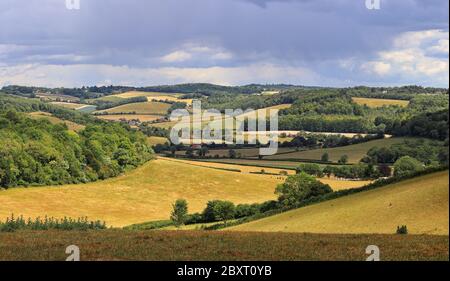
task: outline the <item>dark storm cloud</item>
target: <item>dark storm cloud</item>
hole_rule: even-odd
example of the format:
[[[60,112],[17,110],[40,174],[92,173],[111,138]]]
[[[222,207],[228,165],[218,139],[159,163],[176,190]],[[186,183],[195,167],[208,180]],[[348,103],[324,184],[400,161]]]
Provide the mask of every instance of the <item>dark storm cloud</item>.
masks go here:
[[[371,59],[380,51],[390,47],[394,38],[406,31],[441,29],[448,31],[448,0],[421,1],[417,0],[381,0],[381,10],[373,11],[365,9],[365,0],[158,0],[81,0],[81,10],[66,10],[64,0],[1,0],[0,5],[0,47],[0,63],[9,64],[29,63],[70,64],[88,63],[93,64],[124,65],[132,67],[148,67],[175,66],[180,67],[237,66],[246,65],[262,61],[282,65],[300,65],[315,69],[318,64],[350,57]],[[172,53],[169,60],[160,58]]]

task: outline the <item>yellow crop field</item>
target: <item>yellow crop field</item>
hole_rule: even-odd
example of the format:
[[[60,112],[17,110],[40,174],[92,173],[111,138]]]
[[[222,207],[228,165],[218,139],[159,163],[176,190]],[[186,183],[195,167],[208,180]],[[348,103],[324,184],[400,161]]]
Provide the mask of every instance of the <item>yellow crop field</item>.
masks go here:
[[[163,137],[161,137],[151,136],[147,138],[149,145],[153,146],[158,144],[162,144],[169,143],[169,140],[167,138]]]
[[[277,180],[281,183],[285,180],[286,176],[282,176],[281,174],[293,175],[296,172],[293,170],[283,169],[267,167],[263,167],[243,165],[221,163],[209,162],[195,161],[183,160],[167,158],[161,158],[168,160],[176,162],[184,163],[192,165],[197,166],[207,167],[217,169],[223,169],[240,170],[240,172],[246,174],[250,174],[261,173],[260,176],[265,177],[270,177]],[[318,180],[324,183],[329,185],[335,191],[346,189],[361,187],[371,182],[372,181],[348,180],[343,180],[332,178],[318,178]],[[261,174],[263,170],[265,174]]]
[[[113,121],[127,120],[127,121],[131,120],[135,120],[137,119],[142,122],[146,122],[158,120],[159,119],[163,117],[161,115],[141,114],[109,114],[107,115],[97,115],[96,117],[101,119]]]
[[[171,93],[155,92],[151,92],[133,91],[123,93],[114,95],[111,96],[122,98],[126,98],[139,97],[143,96],[152,98],[158,96],[168,96],[177,97],[183,95],[179,93]]]
[[[394,144],[403,143],[407,139],[412,139],[408,138],[398,137],[400,138],[389,138],[374,140],[362,143],[340,147],[309,150],[270,156],[265,157],[264,159],[272,160],[289,159],[321,160],[322,155],[325,153],[329,153],[329,160],[335,162],[339,160],[342,155],[348,155],[348,163],[357,163],[366,155],[367,151],[376,146],[379,147],[388,147]]]
[[[64,108],[73,109],[78,109],[84,106],[86,106],[86,104],[73,103],[65,102],[50,102],[51,104],[64,107]]]
[[[242,203],[254,203],[275,199],[274,189],[279,180],[252,174],[244,174],[195,166],[161,159],[157,159],[123,175],[112,179],[85,184],[44,187],[16,188],[0,191],[0,216],[2,220],[13,213],[17,215],[22,214],[26,217],[48,216],[61,217],[67,216],[72,217],[87,216],[91,219],[97,219],[106,221],[107,225],[122,226],[154,220],[168,219],[174,201],[180,198],[186,199],[189,204],[189,212],[198,212],[203,210],[207,201],[216,199],[229,200],[237,204]]]
[[[147,114],[162,115],[166,114],[168,109],[170,108],[170,104],[159,102],[141,102],[139,103],[132,103],[119,106],[105,110],[100,111],[98,112],[119,113],[129,113],[133,112],[137,114]]]
[[[410,234],[436,234],[449,235],[449,174],[447,170],[407,180],[369,191],[359,193],[312,205],[230,228],[229,230],[244,231],[299,232],[325,233],[395,233],[397,226],[406,225]]]
[[[371,98],[367,98],[353,97],[352,100],[356,103],[362,105],[366,105],[373,108],[391,105],[396,105],[404,107],[408,106],[409,102],[410,101],[405,100],[385,99]]]

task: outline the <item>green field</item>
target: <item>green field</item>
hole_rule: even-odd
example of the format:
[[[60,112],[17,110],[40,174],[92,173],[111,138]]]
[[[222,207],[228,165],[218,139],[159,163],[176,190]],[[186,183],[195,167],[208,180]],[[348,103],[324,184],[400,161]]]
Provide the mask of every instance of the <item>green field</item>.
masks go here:
[[[17,216],[22,214],[27,218],[47,215],[59,218],[66,216],[73,217],[88,216],[89,219],[106,221],[107,225],[122,226],[149,221],[168,219],[174,201],[180,198],[185,198],[189,204],[189,212],[198,212],[203,210],[207,201],[216,199],[229,200],[236,204],[243,203],[257,203],[276,198],[274,188],[283,180],[259,175],[245,174],[213,169],[159,159],[150,162],[136,169],[116,178],[86,184],[68,185],[49,187],[16,188],[0,191],[0,217],[2,221],[13,213]]]
[[[364,261],[367,257],[365,250],[368,245],[377,245],[380,249],[380,257],[382,261],[397,260],[449,260],[449,236],[413,235],[340,235],[313,234],[279,233],[254,233],[195,231],[145,231],[103,230],[99,231],[21,231],[13,233],[0,233],[0,260],[49,260],[64,261],[67,257],[65,250],[67,246],[75,244],[80,248],[80,260],[85,261],[91,260],[98,261],[110,260],[185,261],[267,261],[290,260],[345,260]]]
[[[397,225],[407,225],[409,232],[415,234],[436,234],[449,235],[449,175],[448,170],[407,180],[373,190],[355,194],[297,209],[244,224],[229,228],[229,230],[242,231],[299,232],[324,233],[395,233]]]
[[[340,147],[330,148],[316,149],[283,154],[277,155],[267,156],[263,159],[272,160],[294,159],[305,160],[321,160],[322,155],[327,152],[329,155],[329,160],[335,162],[339,160],[342,155],[348,155],[348,163],[358,163],[366,154],[368,150],[375,146],[380,147],[388,147],[394,144],[403,143],[407,139],[412,139],[410,138],[397,137],[399,138],[389,138],[374,140],[362,143]]]

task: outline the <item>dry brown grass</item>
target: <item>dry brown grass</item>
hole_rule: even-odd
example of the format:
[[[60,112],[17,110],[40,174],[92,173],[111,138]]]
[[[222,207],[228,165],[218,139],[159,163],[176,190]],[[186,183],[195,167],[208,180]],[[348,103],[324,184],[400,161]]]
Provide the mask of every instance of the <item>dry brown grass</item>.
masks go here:
[[[387,99],[367,98],[363,98],[353,97],[352,100],[356,103],[362,105],[366,105],[373,108],[391,105],[396,105],[404,107],[408,106],[409,102],[410,101],[404,100]]]
[[[398,261],[409,260],[438,260],[449,261],[449,236],[411,235],[343,235],[280,233],[254,233],[199,231],[142,231],[104,230],[102,231],[30,231],[11,233],[0,233],[0,260],[49,260],[64,261],[67,257],[65,250],[68,245],[76,244],[80,249],[80,257],[82,261],[116,260],[175,261],[269,261],[294,260],[298,261],[323,260],[343,260],[364,261],[367,257],[365,250],[368,245],[376,245],[380,248],[381,260],[386,261],[394,260]]]
[[[109,225],[122,226],[149,221],[169,218],[172,203],[179,198],[184,198],[189,202],[189,212],[197,212],[203,210],[207,201],[216,199],[229,200],[237,204],[242,203],[255,203],[275,199],[274,188],[281,181],[268,177],[218,170],[159,159],[150,162],[124,175],[108,180],[85,184],[56,186],[51,187],[15,188],[0,192],[0,219],[2,220],[13,213],[17,215],[22,214],[26,217],[33,217],[49,215],[55,217],[74,217],[87,216],[92,219],[98,219],[106,221]]]
[[[267,231],[329,233],[395,233],[397,226],[402,225],[407,225],[409,233],[416,234],[432,234],[449,235],[449,177],[448,170],[411,179],[369,191],[359,193],[312,205],[233,227],[229,230],[244,231]]]

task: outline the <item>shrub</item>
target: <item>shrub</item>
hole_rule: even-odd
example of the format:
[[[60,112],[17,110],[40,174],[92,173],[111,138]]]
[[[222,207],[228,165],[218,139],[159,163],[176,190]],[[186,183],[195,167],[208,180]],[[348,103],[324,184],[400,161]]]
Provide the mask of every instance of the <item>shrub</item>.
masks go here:
[[[424,165],[419,161],[409,156],[404,156],[397,160],[394,164],[394,175],[397,177],[401,177],[418,172],[424,170]]]
[[[57,219],[53,217],[49,217],[45,216],[43,219],[39,217],[33,219],[29,218],[25,220],[22,215],[17,218],[16,219],[12,213],[11,217],[8,217],[4,223],[0,222],[0,232],[13,232],[17,230],[47,230],[51,229],[66,230],[71,230],[106,229],[106,225],[105,222],[97,221],[90,221],[85,217],[81,217],[76,219],[64,217],[63,219]]]
[[[188,210],[188,205],[186,200],[182,199],[178,199],[173,205],[173,210],[170,218],[177,227],[184,224],[187,218]]]
[[[396,233],[399,234],[403,235],[408,234],[407,226],[405,225],[401,225],[403,226],[397,226],[397,230]]]
[[[277,186],[275,193],[279,196],[278,200],[282,205],[287,206],[291,206],[297,204],[302,201],[316,196],[327,194],[333,192],[330,186],[322,183],[312,176],[302,172],[301,173],[294,175],[288,177],[284,183]]]

